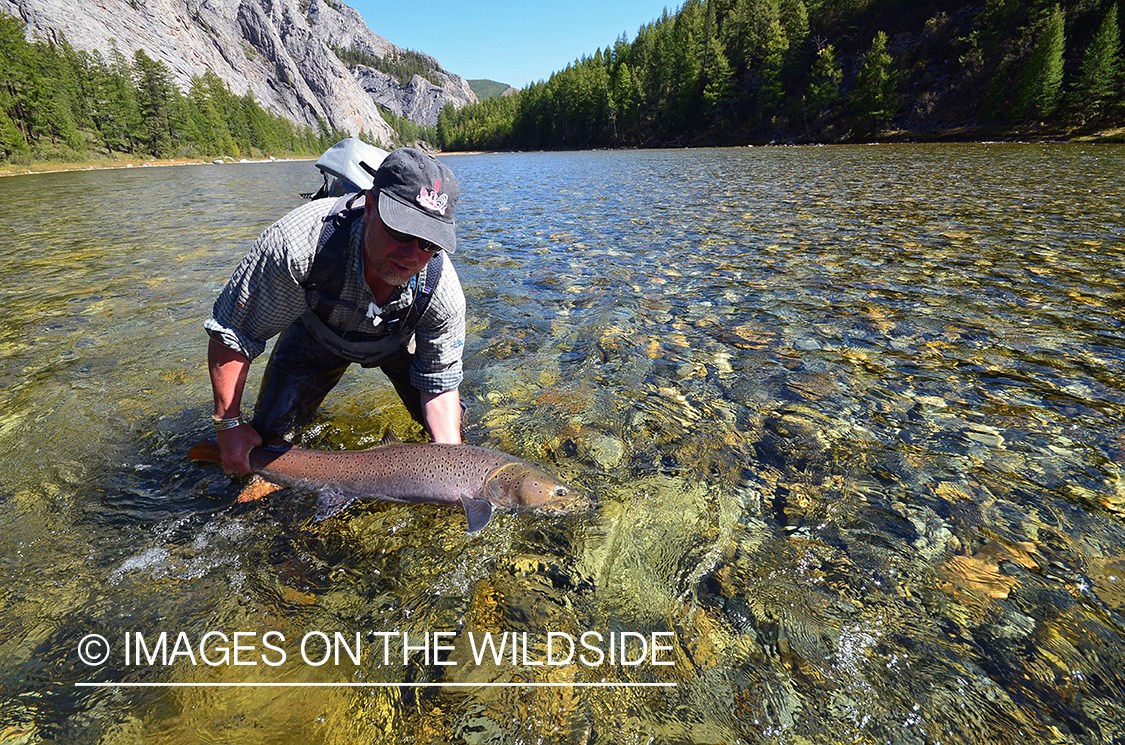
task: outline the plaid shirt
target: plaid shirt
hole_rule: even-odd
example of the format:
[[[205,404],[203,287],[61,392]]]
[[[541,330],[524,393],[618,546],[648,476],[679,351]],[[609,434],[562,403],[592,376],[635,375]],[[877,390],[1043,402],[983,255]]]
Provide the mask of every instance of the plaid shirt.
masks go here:
[[[210,335],[252,360],[264,351],[268,340],[292,324],[316,301],[316,293],[301,286],[309,276],[316,251],[323,247],[328,231],[321,230],[337,199],[331,198],[312,201],[290,212],[263,232],[237,268],[213,306],[212,317],[204,324]],[[426,393],[437,393],[458,388],[463,378],[462,355],[466,330],[465,319],[466,302],[458,277],[445,251],[437,255],[444,264],[440,280],[415,331],[415,354],[410,373],[411,384]],[[354,221],[345,253],[348,269],[340,297],[342,303],[334,307],[327,321],[330,327],[356,341],[365,336],[376,338],[384,333],[381,318],[413,303],[417,278],[397,289],[378,315],[373,315],[374,297],[363,278],[362,249],[363,217]]]

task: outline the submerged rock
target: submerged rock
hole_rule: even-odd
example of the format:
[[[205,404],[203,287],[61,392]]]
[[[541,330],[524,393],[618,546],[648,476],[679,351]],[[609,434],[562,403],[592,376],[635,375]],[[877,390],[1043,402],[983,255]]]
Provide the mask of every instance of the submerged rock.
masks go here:
[[[779,468],[790,468],[798,470],[822,469],[828,463],[828,442],[824,433],[829,421],[822,415],[804,406],[796,405],[764,417],[762,438],[755,446],[759,457],[769,465]]]

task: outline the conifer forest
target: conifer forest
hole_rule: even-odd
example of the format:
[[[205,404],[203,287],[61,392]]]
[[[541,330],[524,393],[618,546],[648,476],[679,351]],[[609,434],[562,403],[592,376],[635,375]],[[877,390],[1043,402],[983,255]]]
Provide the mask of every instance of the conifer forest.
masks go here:
[[[348,134],[332,130],[322,122],[318,128],[297,125],[288,119],[264,110],[249,92],[238,96],[210,70],[192,79],[189,90],[182,92],[174,83],[169,67],[139,50],[129,58],[114,47],[107,56],[75,49],[63,39],[28,42],[22,21],[0,13],[0,162],[64,161],[118,155],[149,158],[200,157],[249,157],[317,154]]]
[[[1063,138],[1125,125],[1120,4],[1103,0],[983,0],[971,3],[906,0],[687,0],[679,9],[643,26],[631,41],[624,37],[509,98],[495,98],[456,111],[447,106],[438,124],[438,141],[447,150],[729,145],[777,142],[858,142],[885,139],[974,139]]]
[[[1121,139],[1125,130],[1125,78],[1120,31],[1123,13],[1118,0],[981,0],[969,3],[905,0],[687,0],[679,9],[642,26],[631,41],[623,34],[614,42],[515,94],[443,111],[436,130],[388,117],[402,144],[419,138],[443,150],[550,149],[762,144],[772,142],[859,142],[885,140],[1067,139],[1099,133],[1101,139]],[[192,79],[189,90],[178,89],[167,66],[140,51],[128,57],[115,48],[106,54],[76,50],[63,39],[26,41],[22,21],[0,14],[0,162],[30,162],[124,155],[159,158],[316,154],[348,133],[296,124],[261,107],[250,92],[237,96],[210,70]]]

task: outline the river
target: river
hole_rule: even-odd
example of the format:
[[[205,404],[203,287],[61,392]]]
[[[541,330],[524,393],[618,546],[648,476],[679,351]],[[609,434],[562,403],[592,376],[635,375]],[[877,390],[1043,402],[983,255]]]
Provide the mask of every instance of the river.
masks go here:
[[[0,743],[175,743],[1093,743],[1125,741],[1125,146],[980,144],[446,155],[462,186],[456,264],[470,306],[465,361],[466,440],[528,458],[592,495],[597,509],[565,516],[499,515],[485,531],[467,537],[463,514],[439,506],[366,504],[314,524],[315,494],[290,488],[253,503],[235,503],[241,483],[185,455],[211,428],[203,323],[219,290],[257,234],[319,185],[312,162],[131,169],[0,178]],[[388,427],[407,440],[422,436],[378,371],[351,370],[327,402],[305,438],[313,448],[356,449],[376,445]]]

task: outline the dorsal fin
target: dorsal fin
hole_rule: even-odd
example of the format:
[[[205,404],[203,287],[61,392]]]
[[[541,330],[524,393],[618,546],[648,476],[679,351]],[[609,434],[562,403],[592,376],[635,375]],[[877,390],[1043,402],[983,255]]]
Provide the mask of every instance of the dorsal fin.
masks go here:
[[[462,496],[461,500],[467,519],[467,528],[466,532],[470,534],[479,531],[488,525],[491,519],[493,511],[493,507],[491,503],[485,500]]]
[[[379,447],[395,444],[401,444],[401,442],[392,429],[388,427],[379,445]]]

